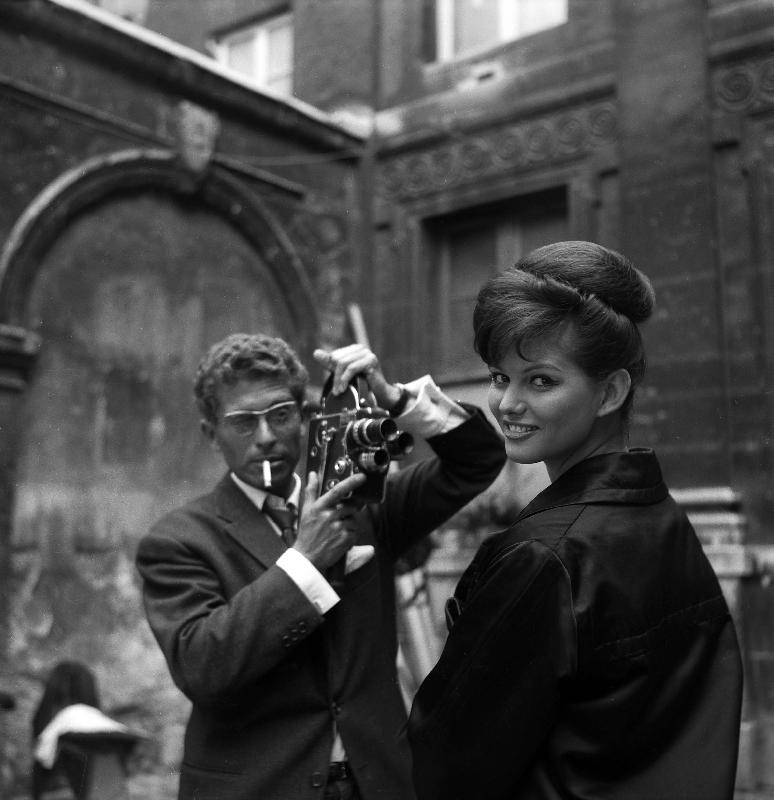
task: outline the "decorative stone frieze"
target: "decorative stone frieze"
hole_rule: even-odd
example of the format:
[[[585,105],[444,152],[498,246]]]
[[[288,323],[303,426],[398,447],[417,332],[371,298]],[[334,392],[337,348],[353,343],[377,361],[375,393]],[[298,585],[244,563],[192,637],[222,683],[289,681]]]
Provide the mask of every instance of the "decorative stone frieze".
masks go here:
[[[220,121],[218,115],[193,103],[186,101],[181,101],[177,108],[177,129],[178,147],[182,163],[195,174],[201,174],[205,172],[213,156],[216,142],[220,127]]]
[[[617,116],[615,106],[611,101],[565,110],[559,113],[506,126],[479,135],[448,138],[441,144],[384,161],[378,171],[377,182],[379,194],[396,197],[413,197],[468,183],[505,170],[522,170],[560,163],[587,155],[595,149],[615,142],[617,138]]]
[[[758,110],[765,108],[774,108],[774,58],[755,60],[724,66],[716,70],[712,77],[713,92],[712,93],[713,105],[718,108],[733,112]]]

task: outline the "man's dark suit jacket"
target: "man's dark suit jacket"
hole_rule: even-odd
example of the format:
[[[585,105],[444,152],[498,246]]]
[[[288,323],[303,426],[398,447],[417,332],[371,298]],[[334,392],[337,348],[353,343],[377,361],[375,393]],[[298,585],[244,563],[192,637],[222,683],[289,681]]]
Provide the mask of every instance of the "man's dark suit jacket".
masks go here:
[[[452,432],[428,439],[437,457],[405,468],[389,479],[384,502],[361,511],[358,544],[374,544],[376,557],[346,577],[339,604],[322,616],[275,561],[286,548],[274,529],[227,475],[212,492],[163,517],[140,542],[137,558],[148,619],[177,685],[194,704],[186,733],[180,784],[180,800],[302,800],[322,797],[336,723],[364,800],[409,800],[413,797],[408,749],[401,732],[407,718],[396,677],[395,559],[491,483],[505,462],[501,439],[478,410]]]
[[[590,457],[571,468],[529,503],[511,528],[485,541],[454,592],[458,608],[442,656],[415,697],[408,730],[413,751],[416,791],[421,800],[565,800],[572,797],[614,800],[732,800],[741,713],[742,667],[734,626],[717,578],[688,519],[668,493],[653,451],[636,450]]]

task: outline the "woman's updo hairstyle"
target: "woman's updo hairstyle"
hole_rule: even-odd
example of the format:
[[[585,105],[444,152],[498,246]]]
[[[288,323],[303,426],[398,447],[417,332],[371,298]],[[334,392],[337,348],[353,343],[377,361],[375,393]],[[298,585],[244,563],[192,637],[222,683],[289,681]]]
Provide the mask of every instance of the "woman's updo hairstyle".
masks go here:
[[[619,253],[592,242],[567,240],[541,247],[524,256],[511,268],[488,281],[480,290],[474,313],[474,347],[486,364],[496,364],[513,348],[524,358],[524,345],[547,334],[562,334],[572,322],[574,348],[573,360],[591,379],[602,380],[617,369],[626,369],[631,376],[632,388],[622,409],[625,418],[629,414],[635,388],[642,378],[645,370],[645,352],[637,324],[650,318],[655,302],[655,294],[648,278]]]

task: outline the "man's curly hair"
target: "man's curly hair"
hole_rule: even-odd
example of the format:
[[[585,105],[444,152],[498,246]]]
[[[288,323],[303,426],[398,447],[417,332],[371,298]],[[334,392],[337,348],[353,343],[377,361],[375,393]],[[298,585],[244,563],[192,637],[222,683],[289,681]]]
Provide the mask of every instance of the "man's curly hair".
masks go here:
[[[198,407],[203,419],[213,424],[217,421],[220,410],[217,390],[222,386],[232,386],[242,379],[252,380],[270,377],[287,381],[290,392],[301,408],[309,379],[308,372],[293,349],[281,338],[260,334],[237,333],[229,336],[212,346],[199,364],[194,383],[194,393]]]

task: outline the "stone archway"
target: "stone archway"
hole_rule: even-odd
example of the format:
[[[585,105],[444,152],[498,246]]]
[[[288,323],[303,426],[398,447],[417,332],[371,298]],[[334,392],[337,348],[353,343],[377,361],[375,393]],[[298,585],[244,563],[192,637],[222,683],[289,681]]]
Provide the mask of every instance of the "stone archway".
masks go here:
[[[233,330],[264,329],[290,339],[301,351],[308,350],[318,328],[312,288],[291,241],[260,199],[226,172],[213,167],[201,179],[186,170],[166,151],[134,150],[92,160],[61,177],[37,197],[17,223],[0,257],[0,320],[40,338],[40,355],[23,401],[13,417],[0,405],[0,426],[18,431],[18,462],[0,477],[14,493],[12,518],[1,532],[8,556],[2,580],[8,588],[6,665],[20,703],[19,727],[3,742],[4,760],[24,764],[28,743],[26,721],[39,691],[39,680],[57,659],[85,660],[97,673],[106,707],[132,707],[130,721],[149,731],[160,748],[173,754],[186,704],[172,686],[144,620],[133,570],[134,543],[152,520],[170,506],[209,487],[222,466],[200,437],[190,389],[196,362],[206,346]]]
[[[222,168],[211,166],[206,175],[200,177],[183,168],[178,156],[166,150],[138,148],[96,157],[63,174],[35,198],[13,228],[0,255],[0,321],[16,325],[30,284],[34,279],[40,259],[63,228],[72,217],[114,193],[149,187],[194,199],[229,221],[272,266],[272,275],[285,296],[292,297],[293,322],[306,329],[317,318],[314,291],[290,239],[260,198]]]

